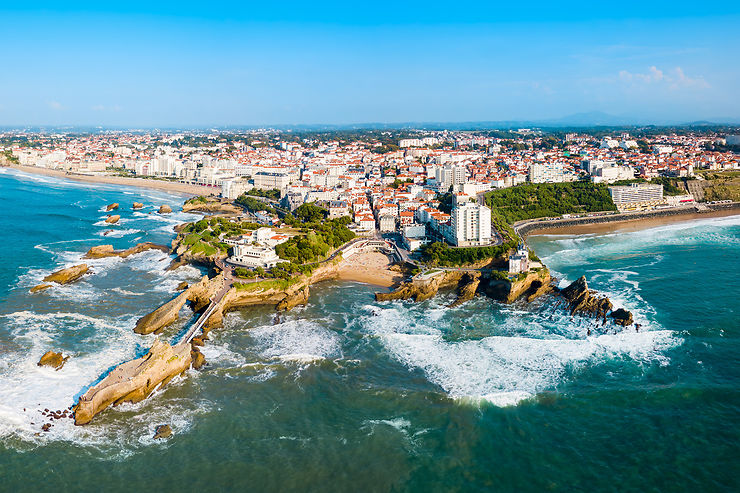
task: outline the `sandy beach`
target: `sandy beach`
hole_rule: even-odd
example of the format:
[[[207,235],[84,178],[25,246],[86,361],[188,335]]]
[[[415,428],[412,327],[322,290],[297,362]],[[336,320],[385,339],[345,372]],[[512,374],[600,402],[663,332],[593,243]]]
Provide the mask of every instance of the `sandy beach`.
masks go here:
[[[702,213],[691,213],[642,219],[634,219],[619,221],[600,223],[577,225],[558,228],[547,228],[535,229],[528,233],[527,236],[538,235],[568,235],[591,234],[598,234],[618,232],[629,232],[653,228],[667,224],[686,222],[703,219],[740,215],[738,209],[729,209],[725,210],[710,211]]]
[[[365,283],[383,287],[390,287],[394,286],[404,279],[403,275],[397,272],[390,270],[391,262],[387,256],[378,252],[369,252],[356,254],[345,260],[339,265],[339,280],[352,281]]]
[[[221,188],[211,187],[159,180],[142,178],[132,178],[108,175],[87,175],[65,172],[65,171],[29,166],[13,165],[11,168],[34,174],[69,179],[82,182],[110,184],[139,187],[159,190],[191,196],[219,194]]]

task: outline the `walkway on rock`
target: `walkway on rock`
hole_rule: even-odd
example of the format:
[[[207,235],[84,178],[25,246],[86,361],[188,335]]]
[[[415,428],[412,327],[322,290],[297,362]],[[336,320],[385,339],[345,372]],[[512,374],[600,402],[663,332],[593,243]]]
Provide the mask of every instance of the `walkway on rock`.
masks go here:
[[[233,273],[231,268],[226,266],[223,259],[216,259],[215,262],[217,267],[221,269],[224,275],[223,284],[221,288],[210,300],[209,306],[199,317],[193,326],[185,333],[180,342],[189,343],[202,328],[221,302],[226,294],[230,290],[234,283]]]

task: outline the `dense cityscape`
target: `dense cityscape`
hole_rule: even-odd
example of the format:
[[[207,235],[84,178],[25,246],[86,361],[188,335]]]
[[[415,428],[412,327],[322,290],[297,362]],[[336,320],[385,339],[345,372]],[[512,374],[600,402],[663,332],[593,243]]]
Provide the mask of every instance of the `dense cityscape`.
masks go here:
[[[460,248],[501,244],[502,236],[492,225],[492,203],[486,201],[487,192],[521,186],[529,194],[535,193],[525,185],[593,183],[595,192],[609,193],[609,203],[565,210],[518,211],[504,192],[493,212],[511,224],[518,219],[616,211],[623,212],[693,206],[700,202],[738,199],[736,188],[713,187],[702,173],[740,170],[739,139],[731,127],[709,131],[678,129],[656,131],[608,129],[550,132],[534,129],[496,130],[481,132],[408,130],[292,133],[287,131],[259,130],[238,133],[222,132],[183,132],[19,133],[0,134],[6,160],[24,166],[52,169],[79,175],[120,175],[202,186],[205,195],[220,195],[224,200],[239,200],[255,222],[276,226],[282,222],[278,211],[292,211],[304,204],[314,204],[326,211],[329,219],[352,217],[351,231],[357,235],[399,233],[402,247],[412,252],[437,240]],[[254,241],[258,267],[273,267],[277,260],[273,244]],[[248,258],[245,250],[238,257]]]

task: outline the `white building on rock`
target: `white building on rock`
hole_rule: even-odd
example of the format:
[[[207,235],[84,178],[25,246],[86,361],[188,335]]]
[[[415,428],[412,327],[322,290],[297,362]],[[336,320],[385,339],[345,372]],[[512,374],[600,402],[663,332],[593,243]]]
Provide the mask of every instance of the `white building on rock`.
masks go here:
[[[233,252],[228,261],[232,264],[255,268],[257,267],[270,268],[287,261],[279,258],[275,250],[277,245],[288,240],[288,236],[275,233],[269,228],[260,228],[247,235],[242,235],[241,237],[230,239],[226,239],[225,242],[233,247]]]

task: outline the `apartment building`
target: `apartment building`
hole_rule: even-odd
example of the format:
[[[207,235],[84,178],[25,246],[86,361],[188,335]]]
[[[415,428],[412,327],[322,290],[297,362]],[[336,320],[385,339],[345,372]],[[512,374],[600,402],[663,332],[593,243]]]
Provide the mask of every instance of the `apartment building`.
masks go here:
[[[612,199],[620,212],[625,211],[643,210],[667,204],[663,197],[663,185],[659,184],[654,184],[637,183],[626,186],[612,186],[608,188]]]
[[[491,217],[491,209],[485,206],[472,203],[467,203],[454,209],[451,216],[448,241],[457,246],[480,246],[490,244],[492,236]]]

